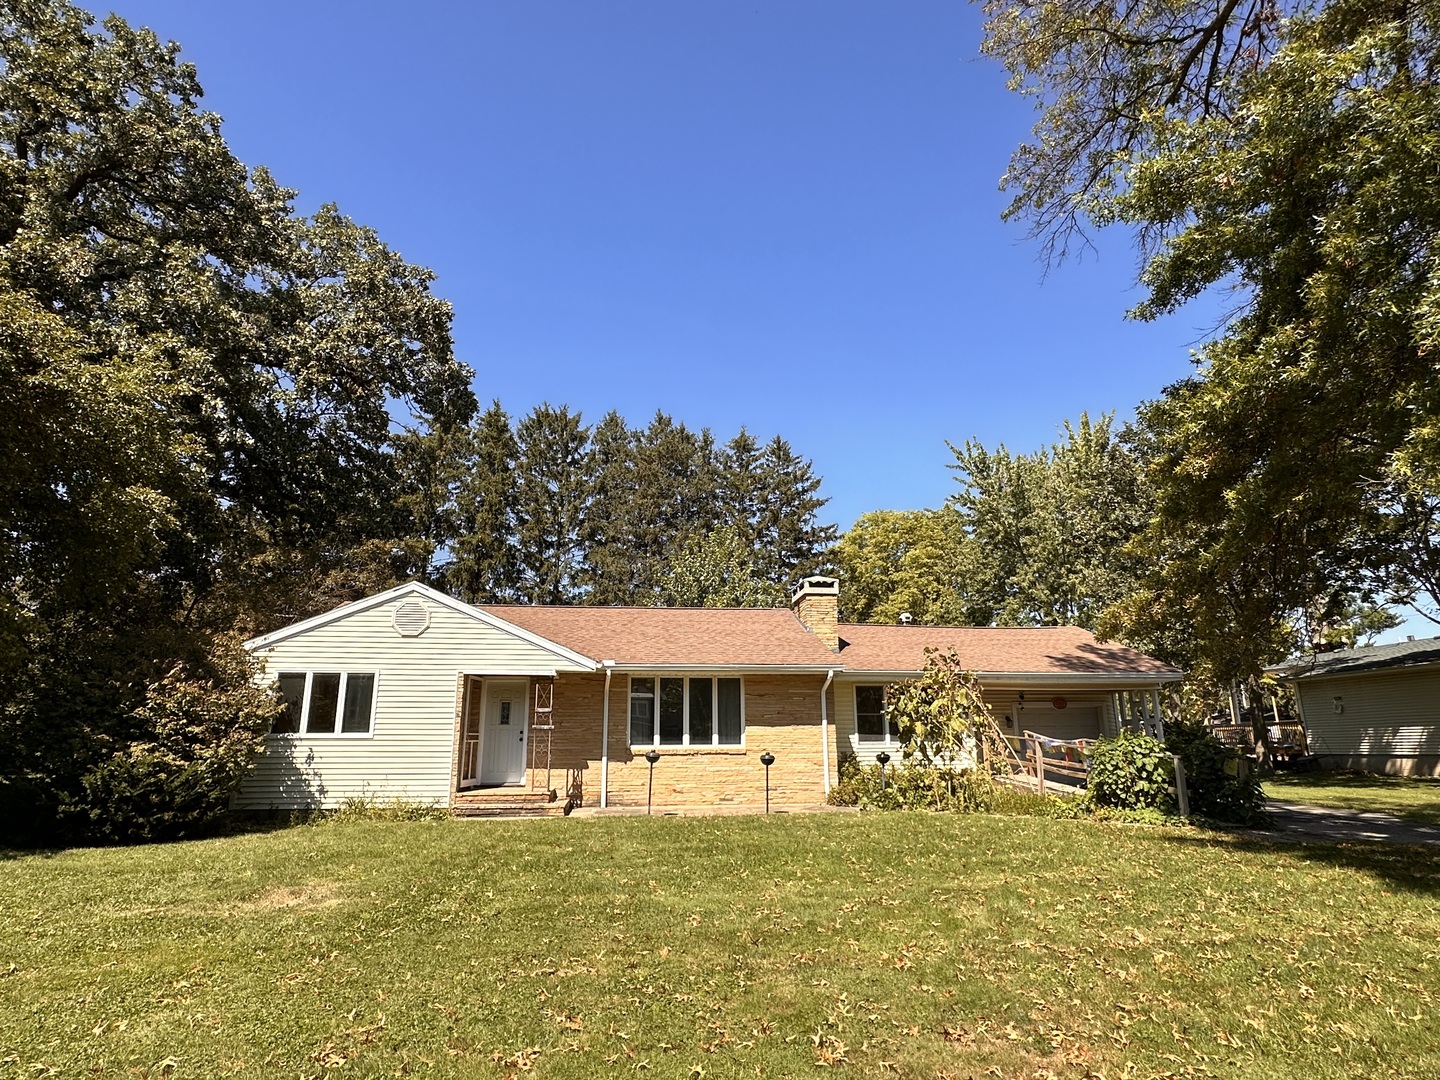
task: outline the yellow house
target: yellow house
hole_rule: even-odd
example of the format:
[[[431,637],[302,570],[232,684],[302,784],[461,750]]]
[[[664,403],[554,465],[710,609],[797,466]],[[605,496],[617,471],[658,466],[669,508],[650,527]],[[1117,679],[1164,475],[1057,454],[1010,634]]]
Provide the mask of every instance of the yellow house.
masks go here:
[[[895,730],[884,714],[884,685],[920,673],[927,648],[952,649],[979,678],[1001,728],[1067,739],[1099,737],[1129,726],[1160,724],[1160,690],[1181,674],[1153,659],[1074,627],[990,628],[852,625],[837,622],[839,584],[834,578],[810,577],[793,588],[789,609],[706,609],[468,605],[418,583],[404,585],[247,642],[290,705],[235,799],[239,809],[329,808],[352,798],[421,800],[467,812],[632,808],[652,800],[656,811],[763,806],[768,778],[771,803],[779,808],[819,805],[835,781],[842,752],[869,761],[879,752],[900,753]]]

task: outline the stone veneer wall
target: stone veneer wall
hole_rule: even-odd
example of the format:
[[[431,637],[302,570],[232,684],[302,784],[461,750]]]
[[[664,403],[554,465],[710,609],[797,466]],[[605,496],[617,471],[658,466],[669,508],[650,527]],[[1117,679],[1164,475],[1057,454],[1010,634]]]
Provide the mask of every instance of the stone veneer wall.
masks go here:
[[[745,746],[710,748],[662,747],[654,775],[653,809],[723,806],[762,807],[765,795],[765,770],[759,759],[766,750],[776,755],[770,778],[772,807],[812,805],[824,802],[819,698],[824,675],[744,675]],[[564,799],[569,782],[579,780],[584,806],[600,805],[600,748],[603,719],[604,675],[564,675],[558,677],[555,695],[556,728],[552,738],[552,784]],[[628,674],[616,673],[612,679],[609,784],[609,806],[645,805],[649,769],[642,748],[632,754],[628,741]],[[828,695],[831,780],[836,779],[837,745],[834,723],[834,687]]]

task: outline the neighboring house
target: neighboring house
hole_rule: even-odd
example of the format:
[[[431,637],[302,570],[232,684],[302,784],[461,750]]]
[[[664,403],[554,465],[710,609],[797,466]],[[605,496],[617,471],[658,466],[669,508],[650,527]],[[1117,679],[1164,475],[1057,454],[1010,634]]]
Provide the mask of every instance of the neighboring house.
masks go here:
[[[1319,654],[1309,659],[1268,669],[1294,686],[1310,753],[1319,757],[1323,766],[1409,775],[1440,775],[1440,637]]]
[[[950,628],[838,624],[838,581],[816,576],[795,586],[790,609],[698,609],[468,605],[417,583],[402,586],[247,642],[291,705],[235,799],[242,809],[334,806],[349,798],[409,799],[459,807],[520,805],[532,799],[603,808],[646,805],[651,767],[645,755],[655,749],[653,800],[657,810],[763,804],[766,779],[761,753],[771,752],[770,799],[775,806],[819,805],[835,782],[841,753],[855,753],[868,764],[882,750],[900,756],[895,729],[884,714],[884,685],[920,673],[927,648],[952,649],[979,677],[1003,731],[1089,739],[1130,726],[1159,725],[1160,691],[1181,673],[1133,650],[1101,642],[1079,628]]]

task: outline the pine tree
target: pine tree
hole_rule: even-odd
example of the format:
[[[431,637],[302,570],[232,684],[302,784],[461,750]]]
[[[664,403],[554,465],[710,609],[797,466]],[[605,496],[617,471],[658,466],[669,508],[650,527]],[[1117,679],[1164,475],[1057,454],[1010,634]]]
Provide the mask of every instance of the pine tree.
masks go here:
[[[829,500],[817,495],[822,480],[814,474],[812,464],[796,455],[786,440],[777,435],[765,448],[760,462],[762,506],[756,540],[758,577],[785,585],[798,577],[821,569],[828,551],[839,533],[835,525],[819,525],[818,513]]]
[[[720,456],[720,481],[719,486],[722,520],[733,527],[741,538],[753,548],[759,532],[764,502],[761,449],[756,439],[743,427],[726,445]]]
[[[634,525],[631,514],[635,496],[635,435],[618,412],[612,410],[597,425],[592,436],[589,469],[590,496],[585,528],[584,603],[596,605],[619,605],[633,603],[636,592],[636,563],[631,539]]]
[[[465,465],[456,493],[451,559],[444,578],[447,589],[470,603],[510,602],[519,596],[519,573],[517,531],[518,492],[514,473],[520,451],[508,416],[496,399],[468,430]]]
[[[581,598],[583,546],[586,511],[590,500],[589,453],[590,432],[578,412],[542,403],[520,422],[515,433],[518,446],[517,474],[517,529],[520,596],[536,604],[569,604]]]
[[[716,479],[713,442],[708,430],[697,436],[683,424],[676,425],[671,417],[658,411],[648,427],[638,435],[635,446],[636,493],[630,510],[632,550],[636,565],[636,601],[640,603],[657,603],[663,578],[670,563],[692,537],[707,535],[716,517]]]

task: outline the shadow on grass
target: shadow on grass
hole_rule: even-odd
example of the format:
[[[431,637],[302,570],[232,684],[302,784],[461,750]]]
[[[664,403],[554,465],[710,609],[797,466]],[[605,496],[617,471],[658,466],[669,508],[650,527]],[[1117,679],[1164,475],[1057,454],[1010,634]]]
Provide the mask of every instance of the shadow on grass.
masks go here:
[[[1288,840],[1272,840],[1250,833],[1229,834],[1204,833],[1192,836],[1167,835],[1164,842],[1185,848],[1211,851],[1224,850],[1286,858],[1304,863],[1360,872],[1372,876],[1395,890],[1428,895],[1440,895],[1440,851],[1432,847],[1364,841]]]
[[[315,823],[325,817],[324,813],[317,811],[288,810],[284,811],[229,811],[214,822],[205,830],[185,839],[203,839],[272,833]]]
[[[49,847],[39,847],[31,849],[23,849],[0,847],[0,863],[18,860],[25,858],[51,858],[63,852],[65,848]]]
[[[1432,793],[1440,799],[1440,778],[1391,775],[1342,770],[1304,773],[1277,773],[1265,778],[1265,784],[1283,788],[1324,788],[1342,791],[1363,791],[1368,790],[1399,791]]]
[[[161,846],[213,839],[272,833],[314,823],[325,816],[316,811],[228,811],[212,822],[185,835],[128,842],[97,843],[93,841],[79,840],[72,844],[57,843],[52,835],[46,842],[37,841],[34,846],[0,847],[0,863],[27,858],[52,858],[69,850],[98,847],[116,848]]]

